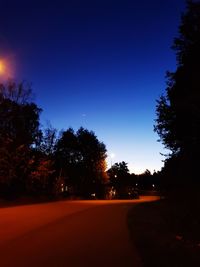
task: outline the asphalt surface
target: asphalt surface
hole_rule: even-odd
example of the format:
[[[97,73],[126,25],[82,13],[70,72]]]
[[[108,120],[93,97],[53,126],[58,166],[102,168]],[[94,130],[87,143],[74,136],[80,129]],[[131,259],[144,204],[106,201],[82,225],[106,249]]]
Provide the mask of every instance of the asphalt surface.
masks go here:
[[[65,201],[43,204],[28,205],[15,207],[1,208],[0,211],[0,267],[7,267],[77,267],[104,266],[115,267],[120,266],[129,267],[140,267],[141,263],[140,258],[134,245],[130,240],[126,222],[128,210],[139,202],[155,200],[155,197],[144,197],[139,200],[80,201]]]

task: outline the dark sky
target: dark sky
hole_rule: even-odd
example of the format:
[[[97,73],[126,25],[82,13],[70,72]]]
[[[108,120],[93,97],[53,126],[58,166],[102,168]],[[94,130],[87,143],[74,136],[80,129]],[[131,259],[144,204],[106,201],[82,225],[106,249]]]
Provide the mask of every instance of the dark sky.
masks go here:
[[[162,145],[156,142],[158,138],[153,129],[156,100],[165,90],[165,71],[174,70],[176,65],[174,53],[170,48],[174,38],[177,34],[181,13],[185,8],[185,0],[98,1],[59,1],[1,1],[0,46],[0,57],[7,62],[8,74],[18,80],[26,80],[32,83],[36,102],[43,110],[41,118],[43,126],[49,120],[54,127],[61,129],[65,129],[69,127],[76,129],[82,126],[94,131],[100,140],[106,144],[109,153],[115,153],[114,163],[123,160],[129,163],[130,170],[137,173],[147,168],[151,170],[158,169],[162,166],[162,158],[159,153],[163,151]]]

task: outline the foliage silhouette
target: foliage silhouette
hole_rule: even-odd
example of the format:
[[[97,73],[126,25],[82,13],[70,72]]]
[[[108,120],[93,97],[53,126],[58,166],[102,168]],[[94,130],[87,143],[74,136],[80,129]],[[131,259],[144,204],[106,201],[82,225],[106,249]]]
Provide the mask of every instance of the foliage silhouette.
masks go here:
[[[60,138],[57,143],[55,152],[57,171],[64,179],[66,184],[72,186],[75,193],[81,195],[85,197],[89,197],[91,193],[95,192],[99,195],[103,194],[101,189],[102,185],[106,182],[106,164],[105,160],[107,155],[106,154],[106,148],[104,144],[98,140],[94,132],[85,129],[81,127],[76,133],[70,128],[62,133]]]
[[[1,84],[0,87],[0,173],[1,193],[11,197],[13,197],[26,189],[26,181],[30,171],[31,151],[33,146],[35,147],[39,144],[42,133],[39,128],[39,116],[41,109],[37,107],[37,105],[29,101],[31,90],[29,86],[23,83],[17,84],[10,80],[6,85]]]
[[[165,168],[165,176],[173,177],[171,175],[174,171],[175,177],[175,181],[169,181],[171,188],[175,186],[176,188],[192,186],[199,185],[200,181],[196,174],[199,172],[200,150],[200,75],[199,77],[200,69],[200,2],[188,1],[187,4],[187,11],[183,14],[181,24],[179,28],[179,35],[174,41],[173,49],[175,50],[177,62],[177,68],[175,72],[167,72],[167,82],[166,95],[161,97],[158,101],[156,110],[157,116],[155,127],[155,130],[158,134],[165,147],[171,150],[171,154],[166,161]],[[169,169],[171,165],[172,170]]]

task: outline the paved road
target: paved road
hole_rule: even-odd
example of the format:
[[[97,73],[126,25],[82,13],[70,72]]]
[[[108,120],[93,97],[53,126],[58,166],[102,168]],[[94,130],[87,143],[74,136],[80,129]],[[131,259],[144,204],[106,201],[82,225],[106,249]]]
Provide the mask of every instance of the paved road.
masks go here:
[[[52,203],[3,208],[0,209],[0,266],[3,267],[65,267],[88,267],[92,266],[96,267],[101,266],[109,267],[126,266],[137,267],[141,266],[139,256],[136,249],[129,239],[129,235],[126,223],[126,215],[130,207],[141,201],[152,201],[156,197],[145,197],[139,200],[125,201],[114,200],[116,201],[64,201]]]

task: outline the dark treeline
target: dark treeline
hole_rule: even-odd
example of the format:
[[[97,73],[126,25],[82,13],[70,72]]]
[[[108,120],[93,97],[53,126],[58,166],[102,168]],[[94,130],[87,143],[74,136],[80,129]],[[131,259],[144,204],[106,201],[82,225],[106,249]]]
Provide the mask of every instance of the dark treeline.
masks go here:
[[[148,170],[140,175],[130,174],[126,162],[115,163],[108,171],[106,164],[107,151],[104,144],[98,140],[94,132],[81,128],[76,132],[71,128],[64,130],[59,133],[50,125],[43,130],[40,124],[40,114],[42,111],[31,99],[31,89],[29,85],[24,83],[17,83],[13,81],[8,82],[0,85],[0,198],[13,199],[22,196],[31,196],[36,198],[41,196],[52,197],[57,197],[64,196],[68,197],[95,198],[130,198],[138,196],[138,190],[153,190],[159,188],[158,173],[151,174]]]
[[[106,183],[107,179],[106,168],[106,148],[104,144],[98,140],[94,132],[81,128],[76,132],[70,128],[62,132],[58,135],[56,129],[50,126],[42,131],[40,126],[39,117],[42,110],[38,108],[36,104],[31,101],[31,91],[30,86],[24,83],[16,83],[10,80],[6,85],[0,84],[0,197],[7,198],[15,198],[22,195],[37,196],[41,195],[56,196],[62,192],[67,194],[67,192],[77,196],[88,197],[88,195],[95,191],[97,195],[101,195],[102,186]]]
[[[129,170],[126,162],[122,161],[123,162],[116,163],[107,171],[109,178],[109,184],[115,191],[116,189],[115,193],[116,197],[123,198],[128,198],[126,197],[132,198],[137,197],[140,192],[141,194],[144,190],[146,195],[148,192],[146,191],[159,191],[160,189],[160,172],[154,172],[153,174],[148,170],[147,170],[141,174],[136,175],[136,174],[130,172]]]
[[[200,2],[188,1],[186,13],[182,15],[182,22],[179,28],[179,36],[174,41],[173,48],[176,54],[177,64],[177,68],[175,72],[167,72],[167,83],[166,94],[159,99],[157,106],[157,116],[155,130],[159,135],[165,147],[171,150],[171,154],[167,157],[163,171],[163,174],[168,177],[165,182],[171,194],[174,187],[175,191],[178,189],[199,188],[200,184],[200,180],[198,176],[199,171],[200,153]]]
[[[131,190],[136,189],[138,182],[135,174],[130,175],[126,162],[117,163],[108,171],[106,171],[106,148],[104,144],[98,140],[94,132],[81,128],[76,132],[71,128],[62,131],[58,134],[56,129],[49,125],[48,127],[42,130],[40,124],[40,114],[42,111],[31,99],[31,89],[29,85],[24,83],[17,83],[13,81],[8,81],[8,83],[0,85],[0,198],[14,199],[21,196],[30,196],[37,197],[41,196],[56,197],[62,196],[88,198],[92,197],[97,198],[105,198],[115,188],[117,193],[114,197],[127,197]]]
[[[162,190],[168,201],[170,209],[172,221],[177,223],[177,231],[190,233],[194,232],[200,238],[199,230],[200,218],[199,214],[200,202],[200,197],[199,193],[200,187],[199,171],[200,155],[200,1],[187,1],[187,10],[182,16],[178,37],[174,39],[173,48],[176,54],[177,66],[175,72],[167,72],[167,84],[166,93],[159,100],[157,104],[157,116],[155,130],[159,135],[162,142],[171,152],[166,158],[164,167],[162,170]]]

